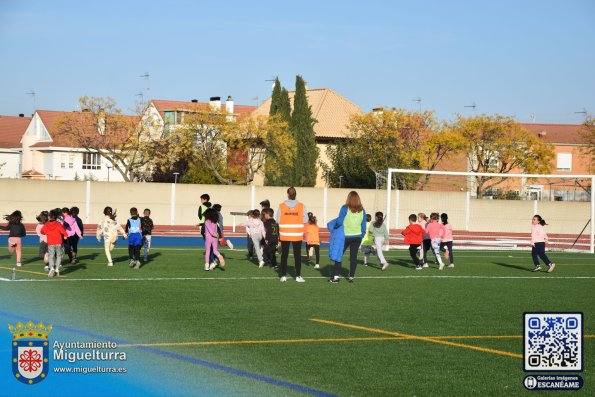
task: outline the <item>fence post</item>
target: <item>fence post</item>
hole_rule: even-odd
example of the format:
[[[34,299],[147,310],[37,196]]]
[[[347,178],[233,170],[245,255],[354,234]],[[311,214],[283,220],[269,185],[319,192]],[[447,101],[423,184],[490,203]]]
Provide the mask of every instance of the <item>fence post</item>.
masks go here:
[[[90,214],[91,208],[90,210],[91,194],[91,181],[86,181],[86,199],[85,204],[86,208],[85,209],[85,221],[86,223],[90,223]]]
[[[328,222],[327,217],[327,212],[328,192],[328,188],[325,186],[323,189],[323,223],[325,226]]]
[[[465,224],[465,230],[468,231],[469,231],[470,225],[470,208],[471,194],[468,190],[466,193],[466,205]]]
[[[172,184],[171,185],[171,214],[170,212],[171,218],[171,225],[175,225],[175,210],[176,204],[175,206],[176,196],[176,184],[174,183]]]

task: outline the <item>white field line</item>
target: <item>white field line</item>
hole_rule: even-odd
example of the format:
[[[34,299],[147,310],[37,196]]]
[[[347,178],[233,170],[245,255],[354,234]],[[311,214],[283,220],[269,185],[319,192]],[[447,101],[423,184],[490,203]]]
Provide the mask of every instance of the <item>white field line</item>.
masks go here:
[[[169,278],[165,277],[133,278],[100,278],[78,279],[22,279],[16,280],[0,279],[0,281],[23,282],[84,282],[91,281],[100,282],[105,281],[109,282],[160,281],[234,281],[257,280],[278,280],[278,277],[272,276],[267,277],[173,277]],[[445,280],[450,279],[490,279],[549,280],[572,279],[580,280],[581,279],[595,279],[595,276],[549,276],[545,277],[533,276],[427,276],[419,275],[415,276],[368,276],[356,277],[356,279],[441,279]],[[305,277],[305,279],[326,279],[328,277],[316,276],[314,277]]]

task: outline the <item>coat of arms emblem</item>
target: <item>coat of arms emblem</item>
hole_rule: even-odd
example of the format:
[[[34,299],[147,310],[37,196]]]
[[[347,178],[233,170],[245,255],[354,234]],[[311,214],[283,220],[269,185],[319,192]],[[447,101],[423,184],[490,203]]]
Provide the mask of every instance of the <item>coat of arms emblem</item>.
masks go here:
[[[14,377],[21,382],[29,385],[38,383],[46,378],[49,370],[49,342],[48,335],[52,329],[52,325],[46,326],[41,322],[37,325],[30,321],[25,325],[19,322],[14,327],[9,324],[9,328],[13,336],[12,341],[12,368]]]

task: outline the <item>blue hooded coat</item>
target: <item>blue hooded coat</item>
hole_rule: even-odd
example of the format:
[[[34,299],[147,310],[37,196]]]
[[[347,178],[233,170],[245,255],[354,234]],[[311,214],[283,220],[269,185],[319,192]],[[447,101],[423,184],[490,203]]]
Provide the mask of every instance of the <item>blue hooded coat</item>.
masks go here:
[[[342,260],[344,245],[345,238],[343,225],[338,223],[338,219],[336,218],[327,223],[327,227],[330,233],[329,249],[328,254],[330,259],[336,262],[341,262]]]

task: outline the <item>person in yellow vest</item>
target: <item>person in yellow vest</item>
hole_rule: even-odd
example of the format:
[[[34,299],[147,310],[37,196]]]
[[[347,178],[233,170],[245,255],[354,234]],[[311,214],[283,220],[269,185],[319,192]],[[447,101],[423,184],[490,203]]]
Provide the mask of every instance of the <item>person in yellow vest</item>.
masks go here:
[[[297,193],[295,187],[290,187],[287,191],[288,199],[281,203],[275,215],[275,218],[279,225],[279,239],[281,243],[281,274],[280,281],[284,283],[287,279],[287,263],[290,245],[292,244],[295,263],[296,281],[301,283],[305,282],[301,275],[301,252],[304,230],[304,225],[308,220],[307,211],[303,203],[296,200]]]

